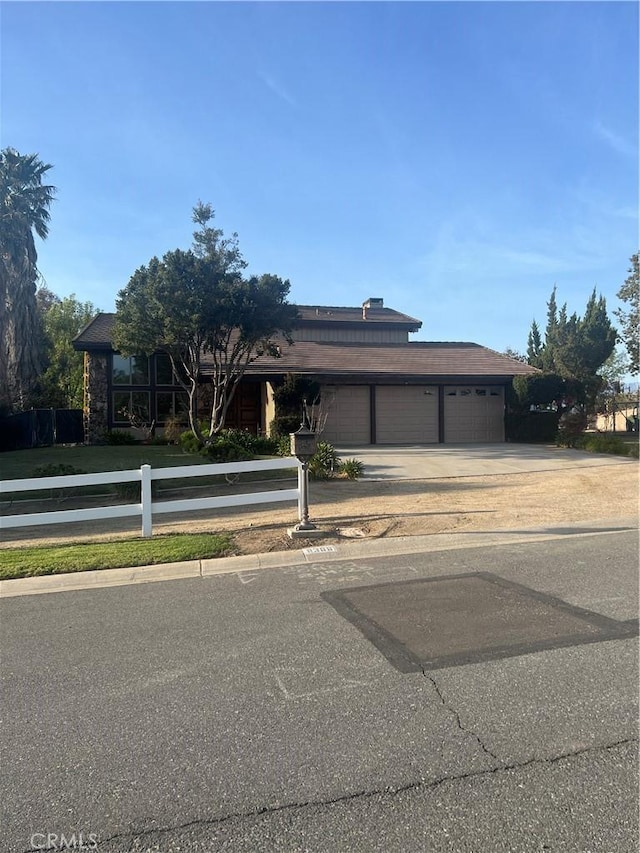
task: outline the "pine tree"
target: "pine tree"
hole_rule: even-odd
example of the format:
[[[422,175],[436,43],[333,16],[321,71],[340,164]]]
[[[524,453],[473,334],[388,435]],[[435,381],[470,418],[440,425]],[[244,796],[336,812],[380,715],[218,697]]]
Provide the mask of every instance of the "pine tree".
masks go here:
[[[528,336],[527,345],[527,359],[529,364],[535,367],[541,367],[540,359],[542,348],[542,343],[539,328],[535,319],[534,319]]]

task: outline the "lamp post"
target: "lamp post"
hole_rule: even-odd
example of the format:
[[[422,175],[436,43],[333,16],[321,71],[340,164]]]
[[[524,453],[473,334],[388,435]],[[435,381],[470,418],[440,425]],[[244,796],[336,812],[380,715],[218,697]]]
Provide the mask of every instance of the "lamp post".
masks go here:
[[[300,494],[300,519],[298,524],[293,528],[293,532],[313,531],[317,530],[316,526],[309,521],[308,490],[308,463],[317,450],[317,434],[302,424],[298,431],[290,434],[292,456],[296,456],[301,463],[298,475]]]

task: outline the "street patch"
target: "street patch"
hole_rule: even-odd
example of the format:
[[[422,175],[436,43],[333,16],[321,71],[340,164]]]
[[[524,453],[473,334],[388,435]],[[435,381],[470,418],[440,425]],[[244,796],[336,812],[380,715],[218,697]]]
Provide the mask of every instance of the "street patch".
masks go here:
[[[521,655],[539,651],[634,636],[638,633],[638,622],[620,622],[486,572],[465,574],[321,592],[321,596],[370,640],[397,670],[407,673],[462,665]]]

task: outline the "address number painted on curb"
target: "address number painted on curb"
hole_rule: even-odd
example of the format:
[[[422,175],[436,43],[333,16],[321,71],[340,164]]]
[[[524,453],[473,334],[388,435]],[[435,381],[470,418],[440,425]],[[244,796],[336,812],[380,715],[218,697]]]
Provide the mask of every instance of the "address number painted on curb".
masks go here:
[[[323,553],[336,552],[336,547],[332,545],[326,545],[324,546],[319,546],[306,548],[302,550],[305,555]]]

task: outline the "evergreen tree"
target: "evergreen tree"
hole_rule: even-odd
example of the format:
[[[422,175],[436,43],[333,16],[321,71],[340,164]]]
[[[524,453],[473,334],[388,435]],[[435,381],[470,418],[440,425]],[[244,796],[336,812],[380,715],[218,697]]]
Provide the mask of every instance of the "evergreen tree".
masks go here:
[[[535,358],[536,364],[533,360],[529,362],[548,372],[555,373],[567,379],[589,380],[595,377],[597,372],[614,350],[617,339],[617,332],[610,322],[606,310],[606,302],[603,296],[598,297],[594,288],[582,318],[575,312],[569,316],[565,302],[559,310],[556,301],[556,290],[555,285],[548,303],[547,322],[544,345],[540,346],[535,336],[535,321],[529,336],[530,346],[529,356]]]
[[[535,367],[541,367],[540,359],[542,348],[542,343],[539,328],[535,319],[534,319],[528,336],[527,345],[527,360],[529,364]]]

